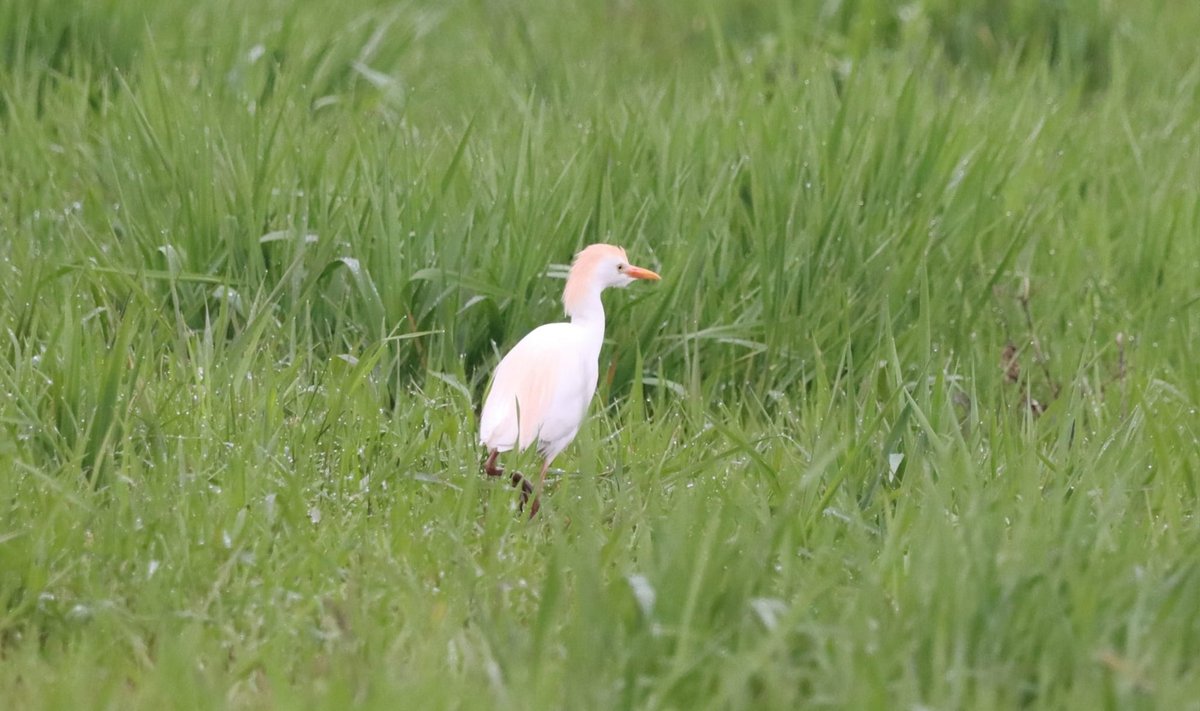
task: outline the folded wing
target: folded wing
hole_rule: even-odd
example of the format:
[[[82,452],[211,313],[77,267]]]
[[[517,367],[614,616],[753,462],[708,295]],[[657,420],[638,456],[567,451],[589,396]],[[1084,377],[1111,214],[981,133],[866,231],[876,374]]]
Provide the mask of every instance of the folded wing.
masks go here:
[[[586,392],[586,378],[581,371],[577,349],[571,347],[576,337],[569,324],[551,324],[534,330],[523,339],[505,356],[497,367],[491,387],[482,410],[480,424],[480,441],[491,450],[508,451],[516,446],[523,450],[540,440],[543,449],[557,449],[559,440],[573,438],[583,417],[590,394]]]

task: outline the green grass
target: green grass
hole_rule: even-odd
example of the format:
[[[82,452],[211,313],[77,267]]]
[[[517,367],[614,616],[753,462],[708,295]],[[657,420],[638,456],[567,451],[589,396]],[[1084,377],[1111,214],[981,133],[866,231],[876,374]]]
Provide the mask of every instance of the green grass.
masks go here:
[[[1197,709],[1200,696],[1200,383],[1193,360],[1200,345],[1200,7],[1186,2],[805,2],[308,2],[12,0],[0,8],[0,692],[8,708],[494,708]],[[517,515],[515,491],[481,476],[474,415],[497,357],[534,325],[560,317],[561,264],[592,241],[618,242],[664,281],[611,294],[600,391],[581,436],[560,459],[538,520]]]

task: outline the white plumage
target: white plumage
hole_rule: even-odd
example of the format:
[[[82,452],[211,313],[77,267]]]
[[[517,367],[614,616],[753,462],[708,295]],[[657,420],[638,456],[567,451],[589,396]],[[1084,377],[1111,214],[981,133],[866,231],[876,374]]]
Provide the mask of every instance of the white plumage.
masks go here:
[[[623,287],[637,279],[659,280],[659,276],[650,270],[630,265],[623,249],[611,245],[595,244],[586,248],[577,255],[568,277],[563,299],[570,322],[547,324],[532,331],[514,346],[497,366],[480,418],[480,440],[490,453],[484,470],[493,477],[503,473],[495,464],[498,453],[536,445],[543,459],[537,494],[540,490],[550,463],[576,436],[597,386],[599,353],[603,342],[605,322],[600,294],[607,287]],[[522,503],[532,491],[530,485],[518,474],[513,477],[514,484],[523,483]],[[529,515],[535,515],[541,504],[536,494]]]
[[[543,457],[552,458],[564,449],[575,436],[597,384],[598,366],[598,348],[590,348],[586,330],[572,323],[554,323],[537,328],[520,341],[497,367],[492,388],[481,415],[481,441],[490,448],[503,452],[515,448],[526,449],[536,441]],[[555,417],[547,419],[547,413],[555,413]]]

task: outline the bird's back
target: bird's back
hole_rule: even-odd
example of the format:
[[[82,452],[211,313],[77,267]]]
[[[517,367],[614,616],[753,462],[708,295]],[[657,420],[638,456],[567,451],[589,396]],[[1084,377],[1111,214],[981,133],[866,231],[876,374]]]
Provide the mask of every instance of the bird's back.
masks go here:
[[[585,330],[574,324],[556,323],[542,326],[529,333],[503,358],[497,368],[480,418],[480,441],[491,450],[508,451],[516,446],[523,450],[536,442],[544,456],[552,457],[568,445],[576,434],[597,384],[599,343],[592,344]]]

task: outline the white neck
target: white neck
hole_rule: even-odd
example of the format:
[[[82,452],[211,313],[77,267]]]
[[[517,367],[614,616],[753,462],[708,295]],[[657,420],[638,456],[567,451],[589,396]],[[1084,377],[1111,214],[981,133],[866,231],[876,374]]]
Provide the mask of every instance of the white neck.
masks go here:
[[[604,338],[605,322],[605,315],[600,295],[601,288],[591,288],[577,300],[572,303],[568,314],[572,324],[587,331],[594,346],[597,358]]]

